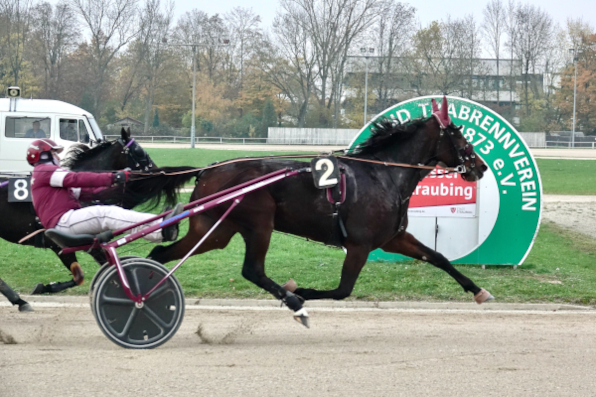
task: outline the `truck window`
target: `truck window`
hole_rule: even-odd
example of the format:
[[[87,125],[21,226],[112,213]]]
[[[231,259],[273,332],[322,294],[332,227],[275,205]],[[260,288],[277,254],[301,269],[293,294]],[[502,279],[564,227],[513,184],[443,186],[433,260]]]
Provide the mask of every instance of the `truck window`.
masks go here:
[[[79,120],[78,122],[79,128],[79,141],[86,144],[90,142],[90,138],[89,133],[85,124],[83,120]]]
[[[60,119],[60,138],[64,140],[76,142],[78,141],[78,133],[77,128],[78,120],[72,119]]]
[[[5,137],[32,139],[49,138],[51,134],[51,125],[50,118],[28,117],[6,117],[5,124]]]

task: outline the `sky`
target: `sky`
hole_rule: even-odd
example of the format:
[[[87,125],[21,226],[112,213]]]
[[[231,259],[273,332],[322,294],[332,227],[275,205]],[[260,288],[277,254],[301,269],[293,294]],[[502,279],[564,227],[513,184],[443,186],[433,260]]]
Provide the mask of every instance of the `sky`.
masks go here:
[[[482,20],[482,11],[488,1],[484,0],[459,0],[451,1],[441,0],[407,1],[401,0],[417,8],[417,16],[421,25],[425,26],[435,20],[445,19],[449,15],[453,18],[461,18],[472,13],[478,21]],[[177,17],[194,8],[204,11],[211,15],[216,13],[223,14],[236,7],[252,8],[255,13],[261,16],[263,23],[263,29],[271,26],[279,3],[275,0],[225,0],[198,2],[194,0],[175,0],[175,13]],[[580,18],[596,27],[596,0],[531,0],[522,2],[537,5],[549,13],[554,20],[562,26],[566,23],[567,18]]]

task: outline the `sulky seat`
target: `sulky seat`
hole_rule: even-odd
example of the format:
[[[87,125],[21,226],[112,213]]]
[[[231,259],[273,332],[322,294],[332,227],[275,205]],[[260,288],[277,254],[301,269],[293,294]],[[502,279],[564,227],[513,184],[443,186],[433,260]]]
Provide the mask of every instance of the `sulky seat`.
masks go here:
[[[113,235],[111,231],[104,232],[97,235],[87,234],[70,234],[58,231],[55,229],[49,229],[45,231],[45,236],[46,236],[62,248],[83,246],[92,244],[96,241],[100,243],[110,241]]]

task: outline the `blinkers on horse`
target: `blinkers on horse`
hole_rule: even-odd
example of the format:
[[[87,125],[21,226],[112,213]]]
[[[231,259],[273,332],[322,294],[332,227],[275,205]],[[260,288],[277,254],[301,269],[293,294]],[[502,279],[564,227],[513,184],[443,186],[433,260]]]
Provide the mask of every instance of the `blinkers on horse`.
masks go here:
[[[153,163],[149,157],[146,151],[139,145],[135,142],[134,138],[130,138],[130,140],[126,144],[123,139],[120,138],[116,141],[123,146],[122,154],[123,153],[127,155],[128,163],[128,167],[132,169],[136,169],[146,171],[153,167]]]

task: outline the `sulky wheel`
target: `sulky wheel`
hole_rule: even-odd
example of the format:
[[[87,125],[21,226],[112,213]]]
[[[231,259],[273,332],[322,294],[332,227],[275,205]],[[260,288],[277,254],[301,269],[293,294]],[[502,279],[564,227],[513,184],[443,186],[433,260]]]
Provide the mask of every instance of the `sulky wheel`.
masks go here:
[[[141,305],[137,305],[124,293],[116,267],[111,267],[105,271],[96,284],[93,294],[93,312],[97,322],[103,333],[111,340],[122,347],[140,349],[156,347],[164,343],[174,335],[181,324],[184,313],[184,298],[181,286],[176,278],[172,275]],[[154,287],[167,273],[168,269],[159,263],[148,259],[131,259],[121,262],[133,294],[144,294]]]
[[[93,303],[93,299],[95,287],[101,278],[105,273],[106,270],[113,266],[106,262],[100,268],[93,277],[89,287],[89,292],[88,292],[90,304],[91,309],[93,314],[95,315]],[[145,259],[140,257],[134,256],[124,256],[119,258],[122,265],[126,261],[132,259],[136,259],[143,260]]]

